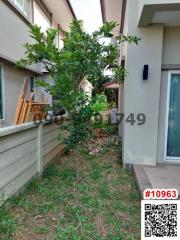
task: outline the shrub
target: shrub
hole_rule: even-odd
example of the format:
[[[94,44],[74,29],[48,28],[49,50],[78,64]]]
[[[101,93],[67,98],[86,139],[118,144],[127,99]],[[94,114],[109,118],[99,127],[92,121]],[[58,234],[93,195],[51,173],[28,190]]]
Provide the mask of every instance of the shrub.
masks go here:
[[[102,94],[98,94],[95,96],[94,103],[92,105],[92,110],[93,110],[95,114],[97,114],[102,111],[106,110],[108,107],[107,99],[106,94],[105,96],[102,92]]]

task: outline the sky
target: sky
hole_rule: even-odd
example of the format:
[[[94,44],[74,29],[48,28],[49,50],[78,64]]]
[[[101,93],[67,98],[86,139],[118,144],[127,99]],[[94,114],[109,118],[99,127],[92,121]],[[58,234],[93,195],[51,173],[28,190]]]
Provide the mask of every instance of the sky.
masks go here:
[[[84,26],[84,30],[89,33],[91,34],[92,32],[97,30],[97,29],[103,25],[101,10],[100,0],[70,0],[72,6],[76,16],[78,20],[83,20]],[[105,44],[109,44],[109,39],[104,38],[100,40],[103,42],[105,42]],[[112,72],[108,70],[107,70],[103,73],[106,75],[112,75]]]
[[[89,33],[91,33],[99,28],[103,24],[102,21],[101,8],[100,4],[100,0],[70,0],[72,6],[76,16],[78,20],[83,20],[84,26],[84,30]]]

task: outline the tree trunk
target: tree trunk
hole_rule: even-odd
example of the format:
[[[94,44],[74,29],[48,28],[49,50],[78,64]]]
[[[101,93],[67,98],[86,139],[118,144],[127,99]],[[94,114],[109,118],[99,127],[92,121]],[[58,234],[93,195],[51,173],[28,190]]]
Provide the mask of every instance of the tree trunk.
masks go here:
[[[80,178],[80,159],[77,157],[75,161],[76,161],[76,181],[79,182]]]

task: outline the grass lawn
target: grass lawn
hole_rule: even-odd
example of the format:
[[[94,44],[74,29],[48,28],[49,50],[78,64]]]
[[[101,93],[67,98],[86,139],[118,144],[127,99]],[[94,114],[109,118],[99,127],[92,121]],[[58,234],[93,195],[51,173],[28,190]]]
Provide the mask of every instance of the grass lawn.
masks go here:
[[[58,240],[140,240],[140,199],[136,189],[133,177],[131,172],[122,170],[120,155],[120,146],[116,146],[111,140],[109,143],[104,145],[102,151],[96,156],[89,156],[85,149],[81,154],[75,153],[66,154],[55,162],[48,166],[44,173],[43,178],[34,180],[27,188],[24,192],[17,197],[12,198],[7,205],[0,209],[0,240],[7,240],[15,239],[20,240],[43,240],[47,239]],[[81,181],[76,182],[75,162],[75,158],[80,158],[81,177]]]

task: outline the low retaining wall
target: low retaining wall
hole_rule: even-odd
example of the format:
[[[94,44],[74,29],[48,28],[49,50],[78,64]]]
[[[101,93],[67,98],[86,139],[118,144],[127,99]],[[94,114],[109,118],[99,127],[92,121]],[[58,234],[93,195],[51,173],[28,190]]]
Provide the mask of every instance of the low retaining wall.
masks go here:
[[[58,141],[59,127],[56,123],[42,123],[38,125],[33,123],[27,123],[19,125],[8,127],[0,129],[0,192],[2,200],[5,200],[16,193],[36,175],[42,175],[44,166],[56,157],[61,154],[62,154],[65,146]]]

